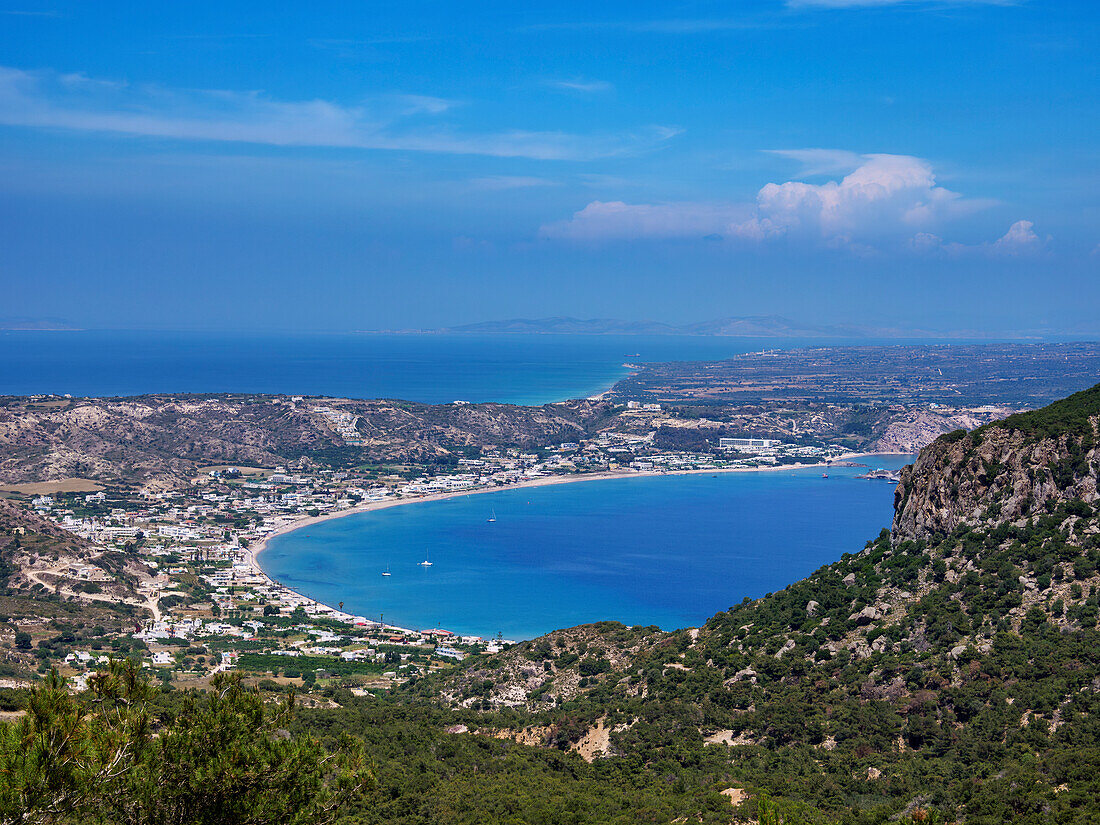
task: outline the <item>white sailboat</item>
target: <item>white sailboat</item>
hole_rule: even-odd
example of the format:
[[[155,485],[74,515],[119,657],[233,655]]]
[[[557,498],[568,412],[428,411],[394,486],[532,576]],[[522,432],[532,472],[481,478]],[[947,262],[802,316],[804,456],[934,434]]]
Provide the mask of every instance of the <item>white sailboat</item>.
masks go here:
[[[390,576],[391,574],[388,565],[386,569],[382,574],[384,576]]]
[[[486,520],[490,523],[494,523],[496,520],[495,512],[495,508],[491,508],[491,514],[489,518]]]
[[[419,563],[419,566],[432,566],[433,563],[429,560],[427,550],[425,556],[425,560]]]

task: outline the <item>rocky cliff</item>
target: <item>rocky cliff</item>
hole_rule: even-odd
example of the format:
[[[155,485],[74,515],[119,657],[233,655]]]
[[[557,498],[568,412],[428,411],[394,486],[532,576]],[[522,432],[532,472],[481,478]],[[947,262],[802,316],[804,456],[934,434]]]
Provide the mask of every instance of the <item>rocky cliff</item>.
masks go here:
[[[920,454],[917,460],[904,470],[895,494],[894,540],[921,539],[944,535],[961,526],[993,525],[1017,520],[1048,511],[1059,502],[1077,500],[1092,504],[1097,500],[1098,449],[1097,436],[1100,426],[1100,385],[1036,411],[1014,415],[968,433],[959,430],[940,437]]]

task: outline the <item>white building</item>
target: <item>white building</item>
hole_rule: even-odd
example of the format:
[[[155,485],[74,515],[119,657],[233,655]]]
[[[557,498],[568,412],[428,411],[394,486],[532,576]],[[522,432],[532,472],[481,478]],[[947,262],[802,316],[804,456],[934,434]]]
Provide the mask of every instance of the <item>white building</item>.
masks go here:
[[[781,444],[779,440],[756,438],[729,438],[723,437],[719,439],[719,447],[722,449],[731,449],[746,452],[750,452],[771,449]]]

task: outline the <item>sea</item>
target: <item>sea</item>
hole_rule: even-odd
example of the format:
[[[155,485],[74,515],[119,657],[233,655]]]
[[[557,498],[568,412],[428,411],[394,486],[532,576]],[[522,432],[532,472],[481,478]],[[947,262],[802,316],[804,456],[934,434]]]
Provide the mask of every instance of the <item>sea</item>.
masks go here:
[[[506,490],[396,506],[325,521],[273,538],[258,559],[266,574],[310,597],[361,616],[415,629],[439,627],[461,634],[522,639],[582,623],[605,620],[670,629],[695,626],[746,598],[781,589],[846,553],[858,552],[892,522],[893,483],[855,478],[867,468],[832,467],[825,479],[820,468],[629,477]],[[862,458],[871,468],[897,469],[910,461],[912,456],[878,456]]]
[[[274,393],[359,398],[387,398],[443,404],[457,400],[536,404],[590,396],[605,391],[629,372],[626,363],[720,359],[755,350],[822,345],[822,341],[689,336],[402,334],[366,333],[357,334],[128,331],[91,330],[85,331],[0,331],[0,395],[64,394],[105,397],[165,393]]]

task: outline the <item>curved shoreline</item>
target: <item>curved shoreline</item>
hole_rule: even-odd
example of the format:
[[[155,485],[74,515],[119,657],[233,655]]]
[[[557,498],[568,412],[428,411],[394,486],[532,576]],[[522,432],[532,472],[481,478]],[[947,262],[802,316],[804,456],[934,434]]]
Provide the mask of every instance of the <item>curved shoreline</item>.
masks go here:
[[[309,516],[292,520],[277,527],[245,550],[246,560],[252,570],[280,587],[308,601],[323,605],[346,619],[355,617],[280,582],[264,571],[259,562],[259,556],[263,553],[271,539],[314,525],[339,518],[416,503],[445,500],[465,496],[588,481],[606,481],[621,479],[700,474],[770,472],[777,471],[827,468],[838,462],[879,455],[906,455],[895,453],[847,453],[828,463],[821,462],[809,464],[660,471],[635,471],[546,476],[511,484],[371,502],[346,509],[313,517]],[[409,628],[386,624],[386,628],[402,631],[417,632]]]

